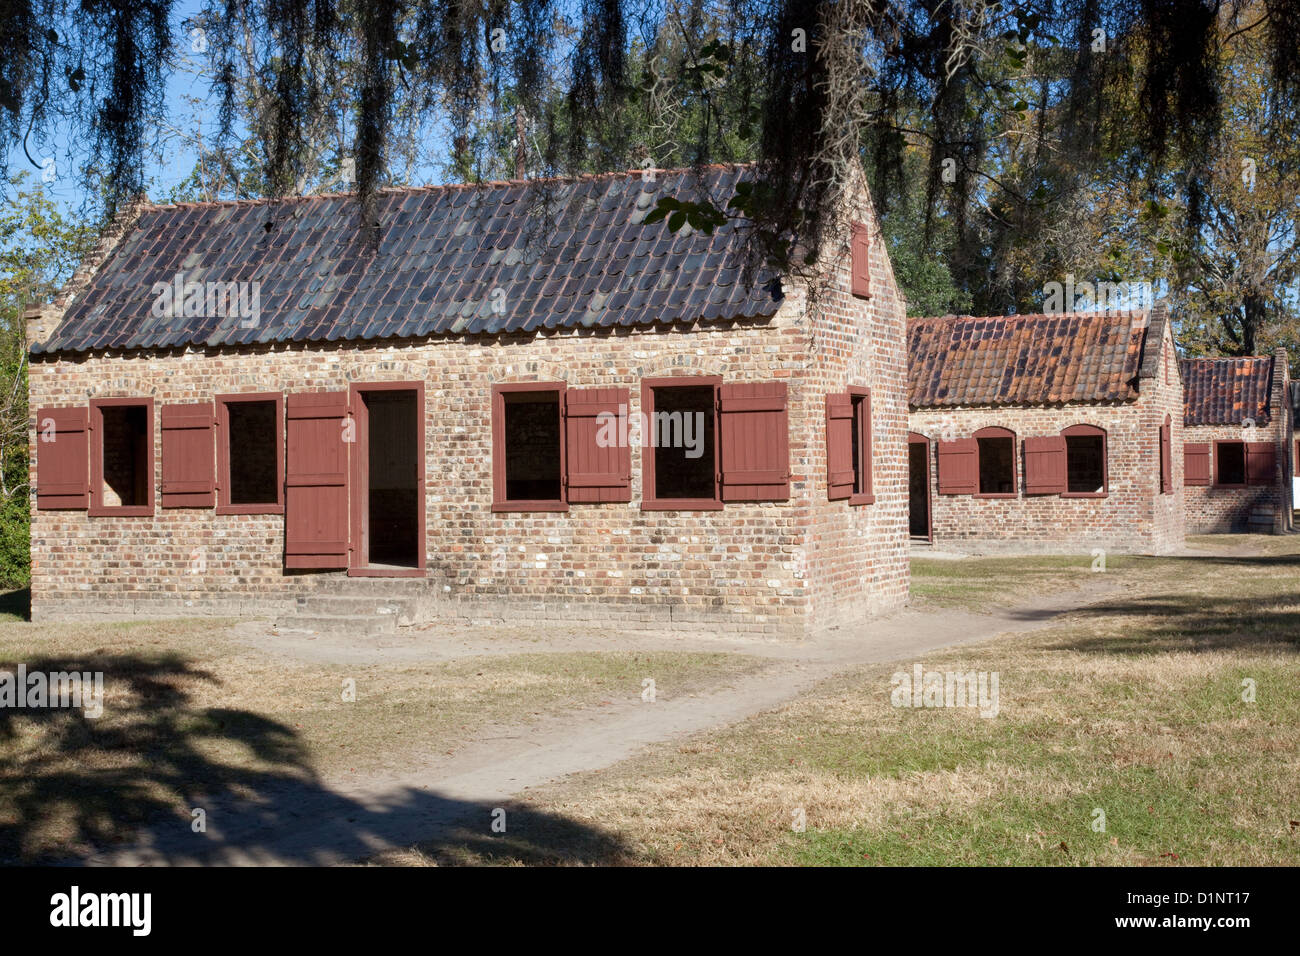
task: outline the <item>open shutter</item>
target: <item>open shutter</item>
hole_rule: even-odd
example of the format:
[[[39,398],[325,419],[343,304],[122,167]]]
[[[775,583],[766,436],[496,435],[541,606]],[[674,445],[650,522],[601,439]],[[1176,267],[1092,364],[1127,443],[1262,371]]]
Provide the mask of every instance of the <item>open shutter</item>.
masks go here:
[[[1210,482],[1210,471],[1211,447],[1209,443],[1184,443],[1185,485],[1192,486],[1208,486]]]
[[[829,500],[847,499],[852,495],[854,481],[852,420],[852,397],[847,393],[833,393],[826,396],[828,495]]]
[[[870,297],[871,293],[870,253],[871,243],[870,232],[866,224],[854,223],[851,228],[851,294],[860,297]]]
[[[1030,495],[1044,495],[1061,494],[1067,492],[1067,440],[1061,436],[1029,437],[1024,439],[1025,472],[1025,494]]]
[[[769,501],[788,500],[790,493],[787,387],[784,382],[722,384],[719,388],[719,432],[718,443],[721,475],[720,488],[722,501]]]
[[[285,562],[287,568],[344,569],[348,564],[348,452],[351,424],[348,420],[348,392],[288,394],[286,405],[286,431]]]
[[[88,409],[84,408],[43,408],[38,410],[36,420],[37,456],[37,506],[39,510],[87,510],[89,503],[88,450]]]
[[[951,495],[960,494],[976,494],[979,489],[978,456],[978,442],[974,439],[961,439],[952,441],[940,441],[936,443],[938,479],[938,493]]]
[[[631,451],[627,440],[629,392],[626,388],[566,389],[565,441],[566,445],[568,501],[572,503],[631,502]]]
[[[869,390],[861,389],[850,395],[859,401],[858,444],[859,452],[856,464],[861,473],[861,484],[860,497],[853,500],[858,503],[874,503],[873,478],[873,442],[871,396]]]
[[[212,404],[165,404],[161,409],[162,471],[162,507],[213,507],[215,502],[214,410]]]
[[[1247,442],[1246,447],[1246,480],[1248,485],[1261,486],[1268,486],[1276,483],[1276,446],[1270,442]]]
[[[1167,417],[1166,422],[1160,427],[1159,442],[1161,481],[1161,493],[1170,493],[1173,489],[1171,443],[1171,425]]]

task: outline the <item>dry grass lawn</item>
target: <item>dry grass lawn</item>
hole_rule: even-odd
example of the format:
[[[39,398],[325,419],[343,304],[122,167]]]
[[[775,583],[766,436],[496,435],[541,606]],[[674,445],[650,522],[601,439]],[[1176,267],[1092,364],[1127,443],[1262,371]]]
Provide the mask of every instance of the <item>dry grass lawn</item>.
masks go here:
[[[1238,536],[1205,540],[1206,557],[1112,559],[1107,572],[1120,587],[1098,606],[1079,610],[1043,629],[924,657],[925,670],[999,672],[999,714],[989,720],[973,709],[893,707],[890,675],[917,662],[869,667],[829,682],[807,697],[734,727],[658,748],[618,767],[543,790],[513,808],[513,831],[492,842],[467,834],[381,858],[399,864],[515,863],[945,865],[1300,865],[1300,658],[1300,537],[1255,539]],[[916,564],[913,579],[932,595],[956,579],[986,598],[1018,564],[1012,558]],[[1032,558],[1012,577],[1023,600],[1036,576],[1083,573]],[[558,854],[546,829],[558,820],[590,837]],[[1239,556],[1252,544],[1261,557]]]

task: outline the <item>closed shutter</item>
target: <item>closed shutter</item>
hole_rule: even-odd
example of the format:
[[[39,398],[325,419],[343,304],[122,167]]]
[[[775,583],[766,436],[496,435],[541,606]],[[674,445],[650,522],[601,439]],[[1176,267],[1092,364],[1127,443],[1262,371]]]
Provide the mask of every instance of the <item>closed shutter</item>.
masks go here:
[[[949,441],[940,441],[936,443],[938,478],[938,493],[951,495],[960,494],[975,494],[979,491],[978,444],[974,438]]]
[[[1170,493],[1173,489],[1171,445],[1171,425],[1167,417],[1166,421],[1160,428],[1159,442],[1160,448],[1161,493]]]
[[[828,499],[835,500],[849,498],[852,494],[854,484],[852,399],[848,393],[833,393],[826,396]]]
[[[1210,482],[1210,471],[1211,447],[1209,443],[1184,443],[1185,485],[1192,486],[1208,486]]]
[[[851,228],[851,295],[865,298],[871,296],[871,282],[870,259],[871,238],[868,227],[864,224],[854,224]]]
[[[631,502],[631,452],[627,439],[629,391],[625,388],[566,389],[565,439],[566,443],[568,502],[573,503],[614,502]]]
[[[162,507],[214,507],[215,501],[214,409],[209,403],[163,405],[161,410],[162,466]]]
[[[722,384],[719,388],[719,434],[718,438],[721,497],[723,501],[767,501],[788,500],[790,493],[787,386],[782,382]]]
[[[1029,437],[1024,439],[1025,473],[1025,494],[1030,495],[1044,495],[1061,494],[1067,492],[1067,440],[1061,436]]]
[[[348,563],[348,455],[352,424],[348,419],[348,397],[346,392],[289,394],[286,403],[286,439],[285,562],[287,568],[346,568]]]
[[[89,503],[88,450],[88,412],[86,408],[43,408],[38,410],[36,420],[37,454],[37,510],[87,510]]]
[[[1276,483],[1276,446],[1270,442],[1247,442],[1246,447],[1246,480],[1248,485],[1263,486],[1268,486]]]

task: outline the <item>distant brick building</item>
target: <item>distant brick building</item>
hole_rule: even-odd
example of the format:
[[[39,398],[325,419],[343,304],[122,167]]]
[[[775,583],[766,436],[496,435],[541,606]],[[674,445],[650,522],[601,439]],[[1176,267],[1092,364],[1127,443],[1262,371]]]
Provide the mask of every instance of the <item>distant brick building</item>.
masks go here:
[[[1291,531],[1296,450],[1287,353],[1279,348],[1272,356],[1184,359],[1181,365],[1185,388],[1184,421],[1185,499],[1188,533]]]
[[[745,167],[386,191],[378,196],[381,235],[377,249],[361,238],[354,198],[334,196],[281,201],[142,206],[123,218],[53,306],[31,312],[32,604],[36,619],[84,615],[324,613],[365,576],[371,593],[408,597],[418,618],[593,620],[798,633],[901,605],[908,591],[904,311],[864,188],[845,216],[845,236],[827,255],[828,278],[814,307],[800,283],[769,274],[743,283],[741,229],[675,235],[641,221],[659,197],[708,191],[725,203]]]
[[[914,540],[929,539],[937,549],[964,552],[1168,552],[1183,545],[1182,458],[1182,389],[1170,324],[1163,306],[1148,312],[1080,313],[979,318],[950,316],[909,320],[910,530]]]

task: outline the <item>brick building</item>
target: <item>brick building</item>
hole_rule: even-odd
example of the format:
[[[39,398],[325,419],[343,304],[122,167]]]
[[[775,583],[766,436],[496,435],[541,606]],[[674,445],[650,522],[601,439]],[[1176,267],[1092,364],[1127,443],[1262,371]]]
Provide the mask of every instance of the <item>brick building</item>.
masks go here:
[[[1287,352],[1279,348],[1272,356],[1184,359],[1181,365],[1185,388],[1184,419],[1185,501],[1188,533],[1260,531],[1267,533],[1292,530],[1292,482],[1296,453]]]
[[[743,222],[707,235],[641,223],[659,196],[711,194],[725,205],[745,167],[385,191],[379,195],[379,245],[363,237],[352,197],[136,207],[120,220],[53,305],[29,313],[32,474],[32,598],[34,618],[189,613],[322,616],[353,589],[394,598],[410,618],[613,620],[641,624],[800,633],[900,605],[908,593],[904,309],[863,188],[845,212],[844,238],[825,257],[826,278],[813,307],[800,281],[743,270]]]
[[[909,509],[912,540],[929,540],[937,549],[962,552],[1167,552],[1183,545],[1182,460],[1182,390],[1171,328],[1163,305],[1148,312],[1080,313],[979,318],[955,316],[909,319]]]

